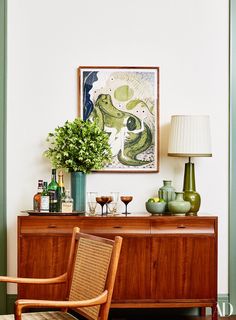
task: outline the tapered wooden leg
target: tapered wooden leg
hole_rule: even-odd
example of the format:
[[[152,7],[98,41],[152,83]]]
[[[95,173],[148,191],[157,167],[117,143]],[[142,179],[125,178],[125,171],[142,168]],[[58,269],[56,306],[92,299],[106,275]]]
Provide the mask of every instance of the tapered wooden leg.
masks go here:
[[[200,315],[201,317],[205,317],[206,315],[206,308],[205,307],[201,307],[200,310]]]
[[[218,314],[217,305],[216,302],[212,308],[211,307],[212,311],[212,320],[217,320],[218,318]]]

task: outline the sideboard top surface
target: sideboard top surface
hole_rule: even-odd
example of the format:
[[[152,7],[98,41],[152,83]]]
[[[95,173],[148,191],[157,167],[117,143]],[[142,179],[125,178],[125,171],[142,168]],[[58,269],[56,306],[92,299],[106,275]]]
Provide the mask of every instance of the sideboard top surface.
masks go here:
[[[131,220],[135,219],[146,220],[157,220],[161,221],[168,220],[173,221],[178,220],[182,220],[184,219],[185,221],[190,220],[218,220],[217,216],[208,215],[190,216],[175,216],[167,215],[165,216],[153,215],[146,213],[139,213],[131,214],[127,216],[123,215],[111,216],[88,216],[83,214],[81,215],[66,216],[64,215],[51,215],[53,216],[47,215],[43,216],[43,215],[38,216],[34,215],[30,215],[26,213],[17,214],[20,219],[29,219],[36,220],[47,219],[62,220],[60,219],[67,220],[102,220]]]

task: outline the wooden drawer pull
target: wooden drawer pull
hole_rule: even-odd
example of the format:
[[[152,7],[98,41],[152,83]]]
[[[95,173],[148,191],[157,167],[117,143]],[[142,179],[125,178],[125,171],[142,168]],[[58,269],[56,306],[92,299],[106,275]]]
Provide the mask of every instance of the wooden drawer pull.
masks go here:
[[[186,228],[186,226],[182,224],[180,225],[178,225],[177,228]]]
[[[53,224],[51,224],[47,226],[49,227],[47,228],[57,228],[57,226]]]
[[[119,229],[123,227],[120,226],[114,226],[113,228]]]

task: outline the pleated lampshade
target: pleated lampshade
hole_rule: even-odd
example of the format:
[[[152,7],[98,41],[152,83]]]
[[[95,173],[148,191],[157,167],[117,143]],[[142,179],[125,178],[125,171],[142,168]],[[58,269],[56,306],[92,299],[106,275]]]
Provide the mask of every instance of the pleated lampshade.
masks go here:
[[[169,139],[168,152],[168,156],[185,157],[212,157],[211,146],[210,127],[209,116],[205,115],[175,115],[171,117],[171,123]]]

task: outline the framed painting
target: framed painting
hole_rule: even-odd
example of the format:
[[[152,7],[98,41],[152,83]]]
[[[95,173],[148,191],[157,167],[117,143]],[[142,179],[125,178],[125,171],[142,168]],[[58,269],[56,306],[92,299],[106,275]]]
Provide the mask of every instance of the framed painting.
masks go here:
[[[79,104],[79,115],[84,120],[96,121],[100,128],[109,134],[109,141],[113,155],[112,162],[100,171],[107,172],[159,172],[159,67],[87,67],[83,66],[78,68]]]

